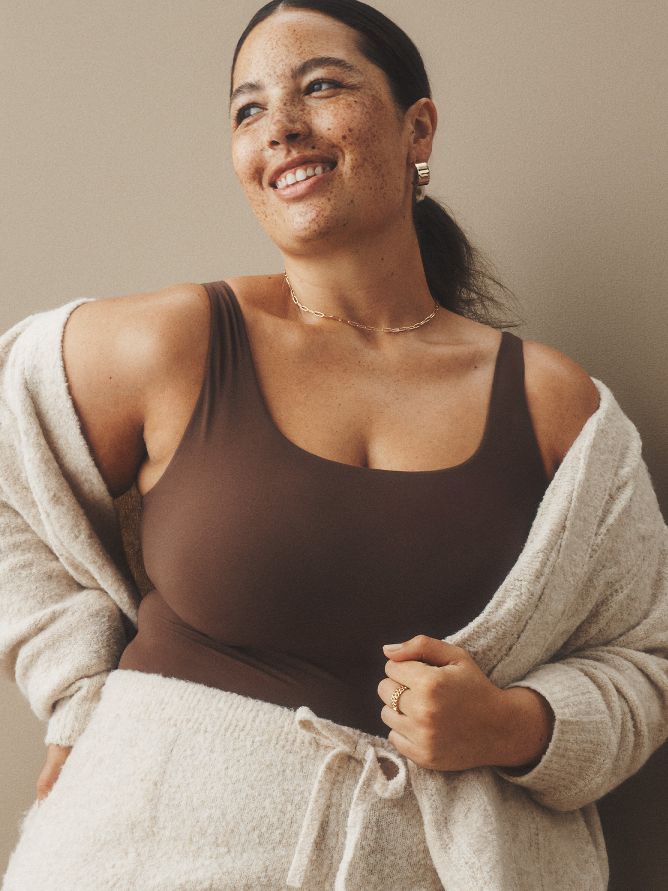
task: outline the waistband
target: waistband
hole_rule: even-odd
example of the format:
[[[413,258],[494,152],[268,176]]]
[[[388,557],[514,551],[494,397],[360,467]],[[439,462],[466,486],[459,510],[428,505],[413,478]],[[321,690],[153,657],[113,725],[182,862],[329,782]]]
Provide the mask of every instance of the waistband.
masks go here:
[[[219,723],[226,735],[264,740],[279,751],[294,752],[296,746],[308,748],[316,758],[320,751],[324,752],[311,792],[286,882],[290,888],[301,888],[315,850],[314,846],[336,776],[338,759],[355,759],[361,766],[347,817],[344,851],[337,871],[334,891],[346,891],[347,877],[364,830],[366,815],[374,797],[397,798],[405,794],[410,780],[422,813],[428,813],[427,789],[418,776],[420,768],[397,751],[388,740],[319,716],[306,706],[293,709],[185,680],[127,669],[116,669],[109,674],[101,692],[100,705],[104,704],[105,713],[116,711],[126,720],[136,714],[138,723],[157,722],[161,727],[190,732],[214,728]],[[425,824],[426,841],[435,866],[441,860],[439,853],[441,843],[430,819]],[[396,766],[395,775],[388,777],[380,764],[387,760]]]

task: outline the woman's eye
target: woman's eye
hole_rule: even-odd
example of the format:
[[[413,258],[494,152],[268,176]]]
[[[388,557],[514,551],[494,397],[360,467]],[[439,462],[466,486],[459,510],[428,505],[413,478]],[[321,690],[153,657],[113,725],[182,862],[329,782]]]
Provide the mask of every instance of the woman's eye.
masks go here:
[[[238,110],[235,116],[236,123],[239,124],[247,118],[243,113],[254,107],[260,107],[253,103],[249,103]],[[323,79],[318,79],[309,83],[307,90],[317,84],[328,84],[335,87],[343,86],[338,81]],[[314,92],[322,92],[322,90],[318,90]]]
[[[254,104],[248,104],[238,110],[235,116],[236,123],[240,123],[245,119],[244,112],[253,107],[255,107]]]
[[[310,87],[315,84],[322,83],[327,83],[335,86],[336,87],[340,87],[341,85],[340,83],[332,80],[318,79],[311,82],[308,86]]]

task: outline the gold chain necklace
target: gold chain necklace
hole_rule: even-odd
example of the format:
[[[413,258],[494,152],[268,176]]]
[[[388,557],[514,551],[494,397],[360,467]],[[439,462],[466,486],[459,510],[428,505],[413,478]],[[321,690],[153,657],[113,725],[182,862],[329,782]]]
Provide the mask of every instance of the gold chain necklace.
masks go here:
[[[303,310],[318,316],[332,319],[347,323],[355,327],[363,328],[367,330],[382,331],[390,333],[397,333],[409,330],[413,330],[423,325],[435,316],[441,305],[434,299],[434,310],[426,318],[419,322],[412,325],[397,327],[378,327],[368,326],[361,323],[349,320],[319,311],[312,310],[300,303],[293,290],[288,278],[287,273],[284,272],[284,276],[289,288],[294,302],[298,306]]]

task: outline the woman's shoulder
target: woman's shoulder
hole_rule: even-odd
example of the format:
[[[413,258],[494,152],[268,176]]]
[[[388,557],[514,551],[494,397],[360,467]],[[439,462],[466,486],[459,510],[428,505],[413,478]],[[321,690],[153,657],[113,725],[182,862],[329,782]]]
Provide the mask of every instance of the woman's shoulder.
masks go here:
[[[111,325],[113,329],[120,328],[138,331],[146,337],[158,331],[160,335],[168,334],[176,322],[188,321],[193,314],[205,315],[208,311],[206,290],[202,284],[190,282],[181,282],[150,290],[142,291],[116,296],[105,296],[81,305],[75,309],[78,324],[89,324],[93,327]],[[178,335],[178,329],[173,332]]]
[[[589,418],[598,409],[600,400],[599,392],[591,377],[581,364],[553,346],[538,341],[524,340],[525,387],[527,400],[538,439],[547,444],[556,470]]]
[[[114,497],[127,489],[134,479],[144,451],[143,431],[152,409],[172,380],[179,380],[197,386],[204,360],[208,341],[209,311],[206,289],[195,283],[179,283],[154,291],[101,298],[78,305],[68,317],[63,333],[62,358],[72,400],[93,457]]]
[[[77,306],[67,322],[66,335],[72,343],[76,332],[85,344],[85,355],[91,361],[99,362],[99,352],[103,352],[114,366],[113,370],[118,376],[125,370],[134,376],[177,363],[190,356],[202,342],[206,346],[209,320],[209,309],[207,292],[203,285],[190,282],[181,282],[153,290],[100,298]]]

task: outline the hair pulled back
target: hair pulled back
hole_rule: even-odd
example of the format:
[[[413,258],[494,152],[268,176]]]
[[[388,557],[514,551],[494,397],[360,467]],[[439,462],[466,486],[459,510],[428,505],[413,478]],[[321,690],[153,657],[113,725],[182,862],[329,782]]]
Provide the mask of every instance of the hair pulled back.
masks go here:
[[[478,249],[472,244],[443,204],[428,195],[418,202],[413,194],[413,219],[428,287],[434,298],[444,307],[451,311],[497,328],[516,327],[520,322],[502,317],[505,305],[512,292],[489,272],[489,264]],[[234,50],[230,78],[230,94],[236,60],[243,43],[254,27],[281,9],[304,9],[323,13],[353,28],[358,33],[358,48],[363,55],[385,73],[396,105],[402,114],[420,98],[431,97],[431,88],[422,57],[414,43],[400,27],[378,10],[359,0],[272,0],[259,9],[251,19],[240,37]],[[494,296],[493,287],[501,289],[505,299]]]

